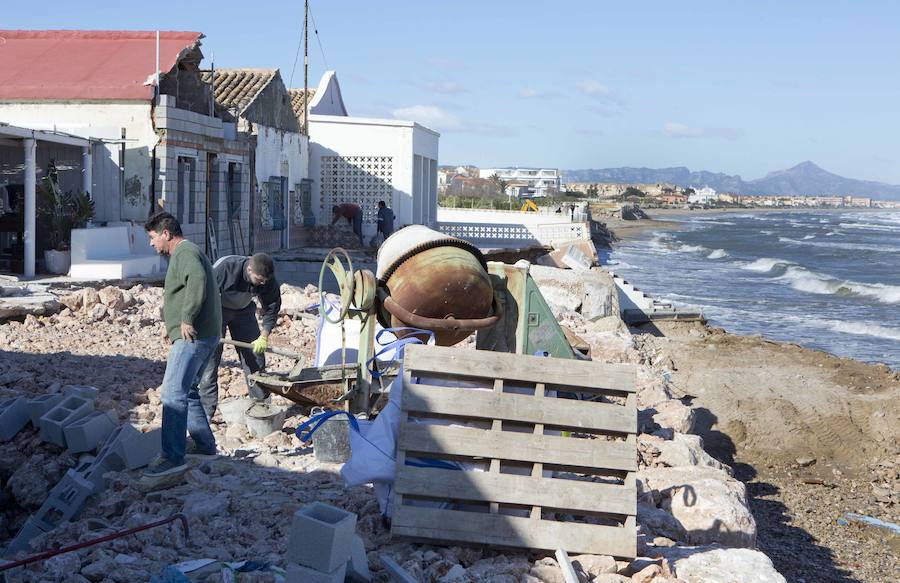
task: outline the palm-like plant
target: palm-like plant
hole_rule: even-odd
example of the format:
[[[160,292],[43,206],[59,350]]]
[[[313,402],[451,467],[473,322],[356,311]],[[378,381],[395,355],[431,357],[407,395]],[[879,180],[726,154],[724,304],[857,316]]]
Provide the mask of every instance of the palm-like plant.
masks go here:
[[[72,191],[62,192],[58,180],[58,172],[53,159],[48,164],[47,174],[42,181],[41,194],[38,210],[40,215],[46,218],[48,230],[48,241],[52,250],[65,250],[69,247],[72,228],[82,228],[94,217],[94,203],[89,194],[81,191]]]

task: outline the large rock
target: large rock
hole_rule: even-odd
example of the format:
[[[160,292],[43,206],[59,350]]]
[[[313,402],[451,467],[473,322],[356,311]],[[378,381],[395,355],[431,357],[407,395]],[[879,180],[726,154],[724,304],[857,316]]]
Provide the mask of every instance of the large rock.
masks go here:
[[[101,289],[98,293],[99,299],[101,303],[111,309],[118,310],[124,309],[127,305],[123,291],[115,286],[108,286]]]
[[[90,287],[86,287],[82,292],[82,305],[84,310],[88,311],[100,302],[100,297],[98,291]]]
[[[0,322],[7,319],[31,316],[48,316],[59,312],[62,307],[56,296],[38,287],[18,287],[0,287]]]
[[[46,498],[51,488],[51,484],[40,469],[29,463],[22,466],[12,474],[6,485],[10,493],[19,505],[27,509],[33,510],[39,508]]]
[[[700,436],[675,432],[673,440],[654,442],[655,446],[660,452],[656,462],[670,467],[703,466],[715,468],[724,471],[730,475],[734,475],[731,468],[710,456],[703,448],[703,442]]]
[[[656,412],[653,416],[653,421],[663,428],[670,428],[677,432],[686,433],[691,433],[695,430],[696,416],[694,410],[677,400],[670,400],[656,404],[654,408]]]
[[[679,524],[680,531],[675,537],[658,529],[657,533],[688,544],[705,544],[718,543],[726,546],[741,547],[754,547],[756,539],[756,524],[748,506],[745,486],[723,470],[703,466],[656,468],[642,470],[638,474],[648,487],[660,493],[659,509],[669,511]]]
[[[728,549],[715,546],[705,547],[675,547],[658,550],[666,558],[678,578],[693,583],[718,583],[726,581],[730,583],[786,583],[785,578],[777,572],[769,558],[760,551],[748,549]]]

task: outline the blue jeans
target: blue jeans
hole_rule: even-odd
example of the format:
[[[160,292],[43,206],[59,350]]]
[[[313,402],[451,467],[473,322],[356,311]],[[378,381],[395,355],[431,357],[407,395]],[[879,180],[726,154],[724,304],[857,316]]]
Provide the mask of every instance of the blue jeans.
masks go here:
[[[197,387],[204,366],[218,344],[219,337],[210,337],[188,342],[181,339],[174,341],[170,349],[161,392],[161,399],[163,408],[162,421],[162,453],[165,458],[174,463],[180,463],[184,460],[186,445],[186,433],[189,433],[200,450],[214,452],[216,447],[215,439],[200,400]]]

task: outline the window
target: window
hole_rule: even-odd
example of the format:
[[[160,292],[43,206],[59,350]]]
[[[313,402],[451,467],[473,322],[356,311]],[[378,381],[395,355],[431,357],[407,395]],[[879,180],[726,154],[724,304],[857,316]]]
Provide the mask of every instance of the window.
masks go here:
[[[177,193],[176,210],[178,220],[183,224],[190,224],[195,222],[196,204],[196,159],[188,157],[184,157],[178,156],[178,163]]]
[[[242,164],[234,162],[229,162],[227,171],[226,194],[228,202],[229,214],[231,219],[240,218],[240,214],[242,203],[241,194],[242,196]]]

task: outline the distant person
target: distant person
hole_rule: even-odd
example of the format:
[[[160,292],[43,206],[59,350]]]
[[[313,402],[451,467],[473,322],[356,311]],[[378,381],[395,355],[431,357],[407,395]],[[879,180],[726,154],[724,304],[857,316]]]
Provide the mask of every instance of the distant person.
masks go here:
[[[221,331],[223,338],[227,329],[230,333],[231,339],[252,344],[252,349],[236,347],[251,399],[258,402],[265,402],[269,395],[250,380],[249,375],[265,369],[265,352],[268,347],[268,338],[276,324],[281,305],[280,287],[275,277],[274,262],[269,254],[257,253],[250,257],[233,255],[222,257],[213,266],[217,288],[221,295],[222,325]],[[217,409],[218,397],[218,370],[222,357],[224,346],[219,344],[206,364],[199,385],[198,390],[205,413],[210,420]],[[256,317],[256,304],[253,299],[258,300],[263,312],[263,327],[261,332]]]
[[[560,205],[555,212],[557,214],[562,214],[562,208]]]
[[[352,225],[353,232],[357,235],[361,244],[363,243],[362,230],[362,210],[358,205],[351,203],[344,203],[342,204],[333,206],[333,219],[331,224],[334,225],[341,218],[346,218],[348,222]]]
[[[570,217],[572,221],[574,221],[574,217],[575,209],[576,208],[574,204],[570,204],[569,207],[570,213]]]
[[[222,324],[222,310],[219,292],[210,262],[196,244],[185,239],[178,221],[170,213],[162,212],[150,217],[145,224],[151,246],[160,254],[169,258],[164,287],[163,315],[168,340],[171,344],[161,390],[162,414],[161,443],[162,454],[147,467],[143,473],[146,478],[156,478],[186,471],[185,456],[191,454],[202,456],[215,456],[216,442],[201,403],[197,388],[201,370],[219,343]],[[185,433],[190,433],[193,441],[189,450]]]
[[[391,209],[387,207],[385,201],[379,201],[377,204],[377,231],[370,242],[370,246],[375,246],[375,242],[379,235],[382,235],[382,242],[388,238],[393,233],[395,216]]]

